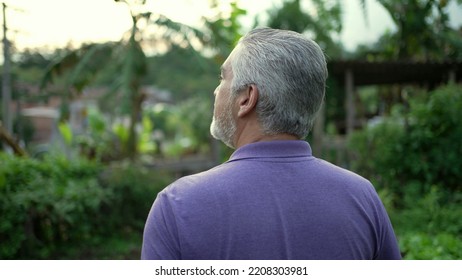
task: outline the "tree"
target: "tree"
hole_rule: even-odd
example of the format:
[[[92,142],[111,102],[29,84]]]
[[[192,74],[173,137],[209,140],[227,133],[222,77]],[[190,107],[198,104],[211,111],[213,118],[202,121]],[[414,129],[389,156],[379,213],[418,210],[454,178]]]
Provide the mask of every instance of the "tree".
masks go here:
[[[394,0],[377,0],[389,14],[397,28],[395,33],[388,32],[382,36],[379,40],[372,48],[374,58],[395,59],[410,59],[424,61],[429,60],[462,59],[462,38],[460,30],[455,30],[449,26],[449,22],[448,7],[451,2],[455,3],[462,4],[461,0]],[[367,52],[367,48],[362,47],[362,53]],[[366,3],[365,0],[361,0],[363,7]]]
[[[174,22],[162,15],[149,12],[140,12],[146,0],[114,0],[118,2],[126,4],[129,10],[132,21],[132,27],[125,38],[118,42],[98,43],[89,44],[69,53],[50,65],[42,81],[41,87],[45,89],[47,85],[54,82],[59,77],[65,77],[65,85],[67,89],[63,94],[63,103],[67,105],[67,100],[76,95],[80,95],[83,89],[96,81],[100,76],[111,77],[111,87],[102,98],[103,106],[107,108],[117,108],[117,113],[129,114],[129,134],[126,149],[127,156],[134,158],[137,152],[136,144],[137,140],[135,127],[140,118],[141,106],[144,96],[140,89],[143,76],[147,73],[146,56],[142,46],[152,38],[147,38],[139,27],[141,22],[145,22],[146,26],[153,25],[164,29],[163,37],[164,41],[173,44],[188,45],[192,38],[202,36],[198,30],[182,24]]]
[[[302,1],[298,0],[286,0],[281,7],[272,9],[268,11],[269,17],[267,24],[273,28],[286,29],[295,31],[301,33],[310,33],[312,37],[330,57],[340,56],[342,51],[341,44],[335,39],[341,31],[342,27],[341,13],[342,8],[339,0],[334,1],[312,0],[306,2],[307,5],[310,5],[310,9],[306,12],[302,7]]]
[[[246,15],[246,11],[240,8],[236,2],[230,2],[230,11],[228,15],[219,10],[219,1],[215,0],[211,0],[211,9],[215,11],[215,15],[207,18],[206,17],[202,18],[205,22],[206,36],[204,36],[204,44],[213,49],[215,53],[214,57],[218,64],[222,64],[242,36],[243,28],[239,20],[242,16]]]
[[[150,83],[155,84],[159,88],[169,90],[172,94],[174,102],[186,100],[192,97],[199,96],[209,99],[218,83],[217,78],[219,74],[219,67],[215,60],[204,56],[189,48],[185,48],[173,45],[165,54],[153,56],[147,58],[148,73],[144,78],[144,84]],[[171,81],[182,81],[173,83]]]

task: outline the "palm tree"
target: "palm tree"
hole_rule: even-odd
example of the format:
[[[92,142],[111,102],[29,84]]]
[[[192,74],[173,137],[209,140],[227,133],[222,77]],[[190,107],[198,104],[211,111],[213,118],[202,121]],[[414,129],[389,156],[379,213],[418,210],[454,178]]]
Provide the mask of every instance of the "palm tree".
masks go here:
[[[292,30],[300,33],[311,32],[315,41],[324,49],[330,57],[335,57],[340,55],[342,50],[340,43],[332,38],[340,33],[342,26],[341,16],[342,8],[341,4],[339,0],[332,1],[316,0],[306,1],[313,6],[313,13],[309,13],[303,10],[300,0],[286,0],[281,7],[269,10],[268,26],[275,28],[286,29]]]
[[[194,38],[202,39],[202,33],[198,30],[189,26],[175,22],[162,15],[149,12],[139,12],[147,0],[115,0],[115,2],[123,3],[127,5],[132,21],[132,27],[122,39],[117,42],[97,43],[89,44],[69,53],[49,66],[41,83],[41,88],[46,89],[47,85],[54,83],[58,79],[64,77],[66,89],[62,95],[64,108],[67,106],[69,99],[81,94],[84,88],[93,83],[98,74],[104,73],[104,77],[111,76],[111,86],[100,100],[100,104],[103,108],[115,110],[119,113],[129,115],[129,134],[125,149],[126,155],[130,158],[134,158],[137,153],[137,135],[135,129],[141,114],[141,106],[144,96],[140,90],[142,77],[147,73],[146,56],[142,47],[147,40],[139,26],[140,21],[145,21],[146,25],[154,25],[163,29],[162,40],[174,44],[186,44],[190,46],[189,42]]]
[[[397,28],[396,34],[386,34],[387,37],[382,40],[394,44],[393,48],[394,52],[391,57],[401,59],[436,60],[451,58],[461,59],[462,55],[462,40],[460,35],[460,31],[454,30],[449,25],[448,7],[451,2],[455,2],[460,5],[462,1],[456,0],[376,0],[389,14]],[[363,7],[364,14],[367,18],[366,5],[366,0],[360,0]]]

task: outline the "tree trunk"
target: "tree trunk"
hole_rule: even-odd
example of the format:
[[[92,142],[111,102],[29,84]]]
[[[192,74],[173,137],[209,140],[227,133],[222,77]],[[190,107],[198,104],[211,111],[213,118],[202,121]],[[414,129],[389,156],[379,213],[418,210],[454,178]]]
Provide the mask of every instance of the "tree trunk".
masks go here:
[[[3,126],[1,122],[0,123],[0,140],[1,140],[7,143],[13,150],[16,155],[21,156],[27,156],[27,155],[26,151],[19,146],[14,139]]]

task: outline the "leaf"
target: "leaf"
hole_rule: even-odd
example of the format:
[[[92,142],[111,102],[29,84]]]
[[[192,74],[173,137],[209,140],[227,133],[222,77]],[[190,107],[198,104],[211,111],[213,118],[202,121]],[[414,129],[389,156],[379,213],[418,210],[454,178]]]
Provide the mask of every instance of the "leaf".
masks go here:
[[[113,43],[105,43],[103,44],[92,44],[82,52],[79,56],[79,60],[74,67],[68,80],[68,84],[76,88],[79,92],[92,81],[95,77],[97,73],[103,69],[105,64],[109,63],[111,61],[110,56],[112,52],[115,47]],[[101,57],[107,58],[102,60]]]
[[[58,128],[60,132],[60,133],[64,140],[67,145],[71,145],[72,143],[73,135],[72,130],[68,122],[61,122],[58,124]]]
[[[55,77],[62,74],[67,70],[72,69],[78,62],[77,50],[69,53],[63,57],[55,60],[51,63],[49,65],[45,71],[44,75],[40,82],[40,89],[42,90],[49,84],[53,83]]]

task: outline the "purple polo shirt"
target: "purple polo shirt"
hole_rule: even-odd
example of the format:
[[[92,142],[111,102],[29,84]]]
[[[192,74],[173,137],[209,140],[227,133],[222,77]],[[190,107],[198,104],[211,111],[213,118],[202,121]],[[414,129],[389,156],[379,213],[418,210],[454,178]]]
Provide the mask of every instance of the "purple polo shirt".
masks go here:
[[[142,259],[401,259],[395,235],[386,211],[371,183],[358,175],[312,156],[309,144],[304,141],[270,141],[248,144],[235,151],[227,162],[207,171],[179,179],[159,193],[148,216],[143,237]]]

